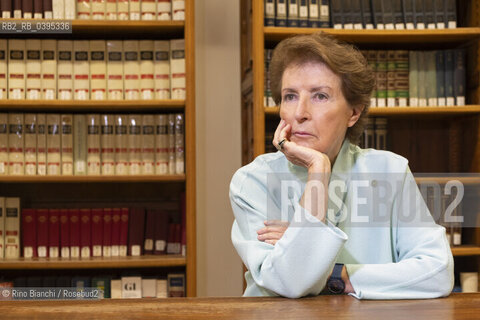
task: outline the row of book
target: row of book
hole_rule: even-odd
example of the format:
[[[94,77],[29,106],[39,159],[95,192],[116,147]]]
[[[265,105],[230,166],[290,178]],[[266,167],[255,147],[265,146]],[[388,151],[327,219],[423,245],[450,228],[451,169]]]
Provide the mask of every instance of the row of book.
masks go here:
[[[135,276],[123,276],[119,279],[113,276],[96,276],[92,277],[78,276],[73,277],[63,276],[41,276],[18,277],[10,281],[6,280],[0,281],[0,290],[7,290],[15,288],[21,289],[22,294],[19,293],[15,296],[11,294],[3,294],[0,298],[0,300],[47,300],[52,298],[49,294],[49,290],[57,288],[65,289],[69,288],[73,291],[81,290],[86,288],[99,290],[99,295],[91,298],[96,299],[111,298],[111,299],[144,298],[154,298],[185,297],[185,273],[168,273],[166,278],[159,278]]]
[[[365,127],[364,131],[361,138],[359,142],[359,147],[366,149],[371,148],[379,150],[387,150],[387,119],[385,118],[375,117],[377,118],[368,118]]]
[[[316,28],[355,29],[385,29],[389,30],[420,29],[435,29],[456,28],[457,24],[456,1],[452,0],[264,0],[264,26]]]
[[[184,204],[182,206],[181,221],[170,216],[169,212],[156,208],[111,208],[51,209],[20,208],[20,199],[13,197],[0,197],[0,212],[5,213],[0,216],[0,258],[15,259],[22,257],[26,259],[36,258],[65,259],[87,259],[91,257],[102,257],[107,258],[114,257],[137,256],[148,254],[154,254],[158,255],[169,254],[185,255],[186,248]]]
[[[370,66],[375,70],[376,78],[376,86],[371,99],[371,107],[420,106],[465,106],[466,90],[466,53],[464,49],[455,49],[452,50],[416,51],[394,50],[371,50],[362,52],[366,57]]]
[[[167,40],[88,40],[23,39],[0,39],[0,99],[91,100],[120,100],[185,99],[186,94],[185,61],[185,39]]]
[[[67,20],[78,19],[105,20],[185,20],[185,0],[98,0],[94,1],[86,0],[23,0],[19,1],[15,0],[1,0],[0,5],[1,17],[4,19],[8,18],[25,19],[63,19]]]
[[[150,175],[183,174],[185,158],[184,143],[184,114],[174,114],[117,115],[107,114],[42,114],[0,113],[0,175]]]

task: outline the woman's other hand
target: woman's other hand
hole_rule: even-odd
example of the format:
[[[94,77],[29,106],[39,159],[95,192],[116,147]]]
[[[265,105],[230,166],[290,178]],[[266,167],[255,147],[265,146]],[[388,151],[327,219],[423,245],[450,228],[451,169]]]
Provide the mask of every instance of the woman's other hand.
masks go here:
[[[257,239],[266,243],[273,245],[275,245],[278,240],[280,240],[290,223],[286,221],[274,220],[268,220],[264,222],[265,227],[261,228],[262,229],[257,230],[257,235],[258,233]]]

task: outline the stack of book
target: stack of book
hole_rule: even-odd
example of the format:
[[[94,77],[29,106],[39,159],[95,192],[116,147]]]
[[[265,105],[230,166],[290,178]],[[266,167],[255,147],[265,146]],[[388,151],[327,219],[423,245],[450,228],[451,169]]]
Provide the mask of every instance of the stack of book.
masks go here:
[[[96,257],[114,257],[137,256],[152,254],[158,255],[167,254],[185,255],[186,251],[185,222],[185,214],[182,206],[181,219],[175,219],[166,211],[156,208],[101,208],[47,209],[25,208],[20,210],[20,198],[0,197],[0,211],[6,213],[0,217],[0,258],[15,259],[22,256],[26,259],[36,258],[67,259],[72,259]]]
[[[0,99],[59,100],[122,100],[185,99],[186,94],[185,71],[185,39],[169,40],[90,40],[22,39],[0,39]]]
[[[0,175],[141,175],[184,174],[184,114],[147,114],[143,115],[79,114],[13,114],[0,113]]]
[[[118,0],[114,1],[108,0],[26,0],[19,1],[13,0],[2,0],[0,4],[1,18],[32,19],[63,19],[68,20],[77,19],[102,20],[185,20],[185,0]]]

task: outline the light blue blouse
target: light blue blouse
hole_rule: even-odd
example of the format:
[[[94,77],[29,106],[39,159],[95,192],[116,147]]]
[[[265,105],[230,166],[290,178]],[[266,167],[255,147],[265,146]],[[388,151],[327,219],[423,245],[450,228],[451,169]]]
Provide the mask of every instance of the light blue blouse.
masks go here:
[[[329,196],[327,220],[326,224],[315,218],[297,203],[302,196],[307,178],[307,169],[291,164],[281,152],[262,155],[236,172],[232,179],[230,187],[230,198],[235,218],[231,235],[233,244],[248,270],[245,275],[247,286],[244,296],[281,296],[296,298],[308,295],[318,295],[324,288],[328,277],[336,262],[345,264],[355,293],[350,295],[360,299],[399,299],[432,298],[446,296],[451,292],[454,280],[453,271],[453,259],[444,228],[435,223],[424,202],[405,158],[390,152],[359,148],[345,139],[332,169],[332,174],[328,188]],[[256,231],[264,227],[264,220],[279,220],[290,221],[290,225],[275,246],[259,241]]]

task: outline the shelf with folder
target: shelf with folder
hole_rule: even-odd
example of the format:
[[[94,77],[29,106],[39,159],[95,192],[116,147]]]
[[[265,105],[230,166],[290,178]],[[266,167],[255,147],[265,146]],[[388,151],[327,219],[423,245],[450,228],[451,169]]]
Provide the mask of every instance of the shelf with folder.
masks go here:
[[[480,246],[464,245],[463,246],[453,247],[451,248],[453,256],[480,256]]]
[[[60,176],[2,176],[0,179],[0,184],[3,183],[64,183],[99,182],[109,183],[114,182],[182,182],[186,180],[186,176],[182,173],[177,175],[146,175],[124,176]]]
[[[463,43],[480,38],[480,28],[476,27],[471,27],[451,29],[415,30],[357,30],[335,29],[296,28],[274,27],[263,27],[265,41],[278,42],[288,37],[299,34],[310,34],[321,31],[334,35],[341,40],[353,42],[360,44],[374,43],[377,44],[382,43],[386,44],[397,43],[406,44],[419,43],[423,44],[430,43],[438,43],[454,45]]]
[[[178,112],[183,110],[185,106],[185,100],[174,100],[171,99],[167,100],[0,100],[0,107],[2,110],[15,111],[51,111],[74,112],[96,111],[115,112],[130,111],[134,112],[147,111],[173,111]]]
[[[186,266],[186,257],[179,255],[146,255],[142,256],[135,256],[103,258],[101,257],[96,258],[80,259],[56,259],[40,258],[26,259],[22,258],[13,260],[0,260],[0,270],[23,269],[21,270],[34,269],[101,269],[124,268],[131,268],[166,267],[181,267]]]

